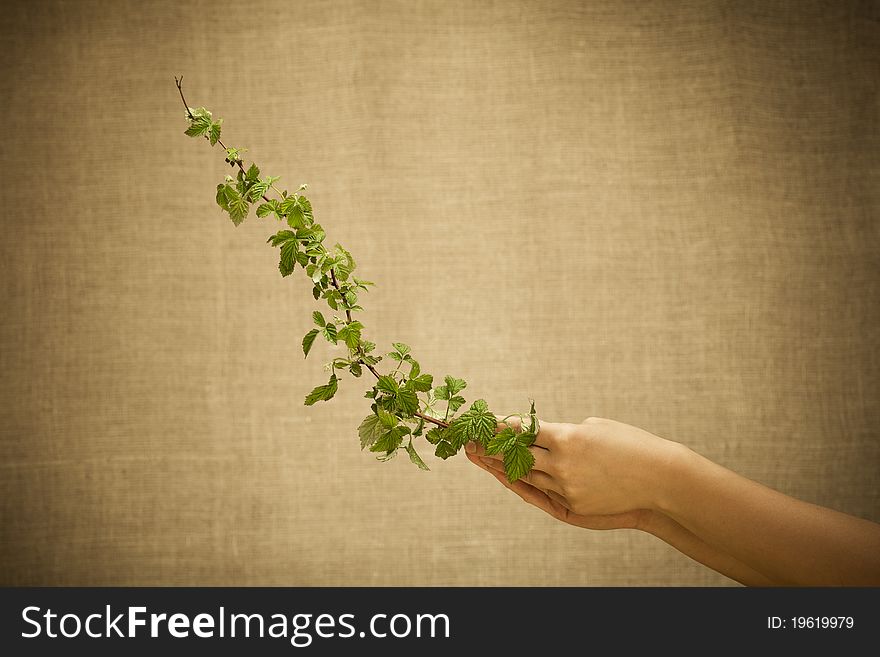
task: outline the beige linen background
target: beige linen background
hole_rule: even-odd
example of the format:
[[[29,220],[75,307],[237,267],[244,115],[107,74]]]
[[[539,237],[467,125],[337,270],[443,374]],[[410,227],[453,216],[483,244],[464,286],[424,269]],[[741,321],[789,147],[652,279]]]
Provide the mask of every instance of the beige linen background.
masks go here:
[[[233,227],[213,203],[215,185],[228,170],[218,149],[189,138],[172,76],[183,74],[189,102],[224,118],[224,138],[292,187],[307,180],[317,217],[358,258],[361,276],[378,284],[364,300],[369,337],[387,348],[391,341],[410,342],[427,372],[465,377],[470,400],[482,396],[499,412],[525,410],[531,396],[545,419],[577,422],[590,415],[611,417],[677,440],[735,470],[797,497],[880,521],[878,246],[880,15],[876,2],[358,1],[169,2],[6,2],[2,23],[2,382],[0,386],[0,585],[714,585],[731,583],[653,538],[632,532],[591,532],[565,526],[527,506],[461,457],[420,472],[404,458],[383,465],[359,449],[355,428],[368,411],[365,380],[344,379],[337,400],[305,408],[302,397],[325,379],[326,344],[304,361],[299,344],[315,305],[304,277],[280,278],[267,219]]]

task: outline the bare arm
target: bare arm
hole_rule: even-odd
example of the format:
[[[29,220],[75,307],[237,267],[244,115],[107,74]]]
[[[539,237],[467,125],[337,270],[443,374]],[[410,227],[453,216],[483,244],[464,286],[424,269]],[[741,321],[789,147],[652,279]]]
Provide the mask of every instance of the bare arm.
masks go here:
[[[843,586],[880,584],[880,525],[830,509],[811,504],[788,496],[739,475],[689,450],[682,449],[679,458],[674,461],[670,475],[661,486],[662,492],[658,500],[659,509],[705,540],[724,547],[730,555],[764,573],[777,583],[785,585],[822,585]]]
[[[623,423],[590,417],[581,424],[542,422],[538,439],[532,449],[537,464],[525,481],[508,484],[499,469],[501,464],[476,445],[468,457],[526,500],[567,523],[594,529],[635,528],[648,531],[694,559],[738,581],[753,585],[880,585],[880,525],[789,497],[728,470],[680,445]]]

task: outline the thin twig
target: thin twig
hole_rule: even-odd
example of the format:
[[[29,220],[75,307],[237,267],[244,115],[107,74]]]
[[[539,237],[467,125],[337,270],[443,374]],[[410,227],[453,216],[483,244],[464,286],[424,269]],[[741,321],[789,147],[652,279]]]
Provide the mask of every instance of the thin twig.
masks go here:
[[[340,299],[345,309],[347,324],[349,324],[353,321],[350,308],[349,308],[335,274],[335,270],[331,266],[330,271],[331,283],[336,290],[340,295]],[[183,75],[179,78],[175,76],[175,81],[183,104],[190,120],[194,120],[192,113],[182,91],[182,87]],[[413,415],[426,421],[437,425],[443,428],[447,428],[450,423],[429,416],[417,411]],[[361,359],[357,361],[366,366],[369,370],[377,379],[381,376],[374,366]],[[239,159],[234,161],[242,172],[246,173],[241,160]],[[228,150],[224,143],[219,138],[217,142],[224,150]],[[265,194],[261,197],[267,202],[271,201]],[[204,137],[208,140],[208,134]]]

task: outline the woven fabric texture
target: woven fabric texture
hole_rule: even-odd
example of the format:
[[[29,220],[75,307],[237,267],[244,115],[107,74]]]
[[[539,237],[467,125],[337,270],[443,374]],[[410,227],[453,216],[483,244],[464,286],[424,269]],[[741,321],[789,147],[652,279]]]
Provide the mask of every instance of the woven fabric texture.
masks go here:
[[[361,276],[378,284],[364,300],[367,335],[387,349],[394,340],[411,344],[425,372],[467,378],[469,399],[485,398],[496,412],[524,411],[533,397],[542,418],[561,422],[608,416],[681,442],[736,471],[794,496],[880,521],[880,288],[880,135],[880,9],[877,2],[386,1],[138,2],[6,2],[0,17],[2,216],[0,263],[0,585],[731,585],[651,536],[626,531],[592,532],[563,525],[525,504],[461,457],[419,471],[404,458],[382,464],[360,450],[355,428],[368,411],[365,380],[343,379],[337,400],[305,408],[302,397],[325,379],[330,348],[319,344],[305,362],[299,345],[317,306],[301,273],[281,279],[267,219],[233,227],[214,204],[214,188],[228,170],[218,149],[189,138],[173,76],[183,74],[187,100],[224,118],[224,139],[292,188],[307,181],[317,218],[357,259]]]

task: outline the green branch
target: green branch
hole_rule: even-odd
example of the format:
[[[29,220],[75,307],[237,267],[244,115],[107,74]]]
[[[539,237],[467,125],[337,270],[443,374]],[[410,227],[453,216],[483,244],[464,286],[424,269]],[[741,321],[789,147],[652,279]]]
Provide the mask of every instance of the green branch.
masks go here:
[[[184,134],[206,139],[212,147],[219,144],[225,153],[225,161],[238,170],[217,185],[216,202],[237,227],[246,219],[254,205],[257,218],[272,217],[285,226],[269,237],[267,243],[280,249],[279,270],[283,277],[289,276],[298,266],[311,281],[313,299],[323,300],[334,313],[328,320],[319,310],[312,313],[314,327],[302,338],[302,349],[306,358],[319,336],[332,345],[345,348],[345,355],[334,357],[325,367],[332,373],[327,383],[315,387],[305,398],[306,406],[334,398],[340,382],[336,371],[347,370],[355,379],[362,376],[364,367],[375,377],[375,383],[364,395],[371,400],[371,412],[357,427],[362,449],[370,449],[381,461],[393,458],[401,448],[419,468],[428,469],[413,445],[413,438],[423,435],[438,457],[445,459],[459,452],[468,440],[482,444],[490,454],[502,454],[507,478],[513,482],[528,473],[535,461],[530,449],[539,430],[533,401],[528,415],[519,415],[521,429],[517,430],[504,421],[499,423],[485,401],[477,398],[464,413],[455,415],[467,402],[460,393],[468,386],[464,380],[447,375],[442,385],[434,386],[434,376],[422,372],[408,345],[397,342],[384,356],[375,354],[376,344],[364,339],[364,325],[352,315],[363,310],[358,298],[374,284],[353,275],[357,265],[351,253],[337,242],[331,250],[324,245],[326,232],[315,220],[310,200],[304,195],[305,183],[292,193],[277,187],[278,176],[263,176],[255,163],[245,168],[241,155],[246,149],[226,146],[221,139],[222,119],[215,120],[208,109],[189,107],[183,93],[181,78],[175,80],[189,125]],[[395,370],[384,375],[375,367],[386,357],[397,362]],[[433,409],[439,401],[446,401],[445,412]],[[425,431],[426,424],[436,425]]]

